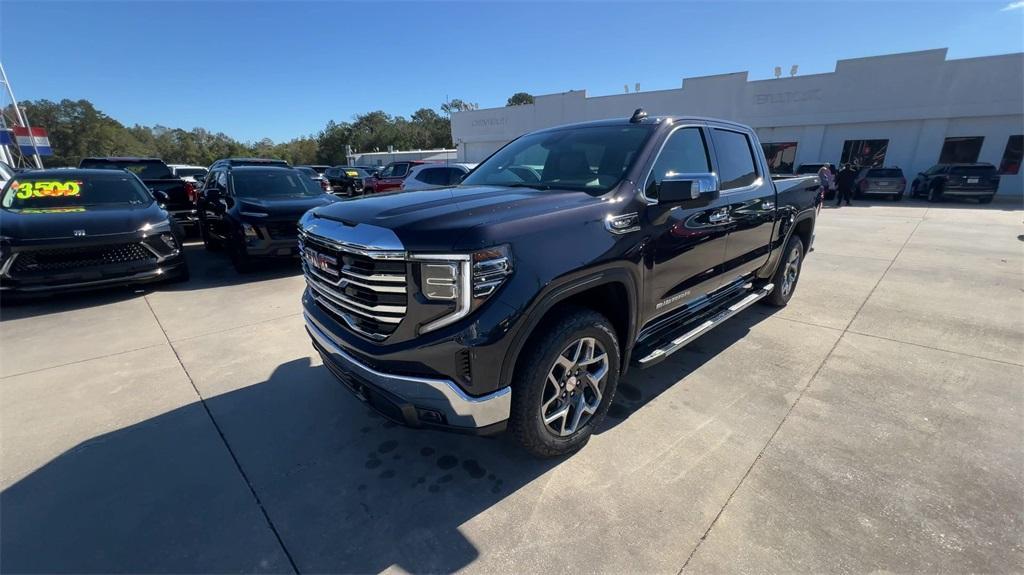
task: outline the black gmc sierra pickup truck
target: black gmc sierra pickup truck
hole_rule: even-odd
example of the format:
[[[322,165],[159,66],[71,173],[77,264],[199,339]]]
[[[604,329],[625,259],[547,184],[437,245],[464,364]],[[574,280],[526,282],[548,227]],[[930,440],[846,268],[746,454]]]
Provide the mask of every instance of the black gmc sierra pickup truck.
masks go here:
[[[384,194],[344,201],[311,210],[300,220],[300,246],[307,285],[302,299],[307,329],[326,366],[353,392],[387,417],[413,427],[431,427],[482,434],[510,429],[529,452],[552,457],[580,449],[605,415],[626,366],[650,367],[758,300],[783,307],[793,295],[822,201],[816,176],[773,181],[755,133],[749,127],[718,120],[683,117],[648,117],[639,109],[631,118],[570,125],[526,134],[501,148],[454,187],[404,194]]]

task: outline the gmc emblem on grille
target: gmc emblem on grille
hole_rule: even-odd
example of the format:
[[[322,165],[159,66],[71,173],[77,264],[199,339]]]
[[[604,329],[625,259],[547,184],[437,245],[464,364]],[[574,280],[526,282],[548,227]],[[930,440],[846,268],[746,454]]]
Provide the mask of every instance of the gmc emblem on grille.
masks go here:
[[[333,257],[318,252],[307,247],[303,251],[307,264],[316,269],[334,276],[339,276],[337,265],[337,259]]]

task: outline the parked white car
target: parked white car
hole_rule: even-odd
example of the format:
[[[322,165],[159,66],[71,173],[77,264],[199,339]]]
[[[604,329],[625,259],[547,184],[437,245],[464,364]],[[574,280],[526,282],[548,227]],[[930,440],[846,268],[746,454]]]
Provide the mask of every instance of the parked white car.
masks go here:
[[[418,191],[446,187],[456,185],[477,165],[466,163],[439,163],[437,164],[422,164],[414,166],[403,182],[401,187],[402,191]]]
[[[169,164],[168,166],[174,175],[186,181],[192,182],[194,184],[199,184],[203,182],[208,171],[208,168],[203,166],[191,165]]]

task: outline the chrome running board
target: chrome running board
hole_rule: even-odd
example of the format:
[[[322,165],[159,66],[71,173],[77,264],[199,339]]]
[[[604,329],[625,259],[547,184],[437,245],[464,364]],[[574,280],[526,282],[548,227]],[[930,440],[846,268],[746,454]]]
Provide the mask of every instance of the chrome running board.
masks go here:
[[[750,293],[735,303],[724,309],[688,332],[672,340],[665,347],[657,348],[638,361],[640,367],[646,367],[670,355],[733,316],[770,294],[774,290],[774,285],[770,283],[765,285],[758,290]]]

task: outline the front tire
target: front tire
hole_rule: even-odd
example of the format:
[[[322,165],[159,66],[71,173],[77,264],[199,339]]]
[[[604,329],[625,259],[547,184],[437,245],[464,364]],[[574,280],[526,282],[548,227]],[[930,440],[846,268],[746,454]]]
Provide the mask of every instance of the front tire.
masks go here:
[[[566,455],[581,449],[604,418],[616,392],[620,367],[620,351],[614,329],[606,317],[589,309],[572,307],[563,311],[550,322],[524,354],[513,383],[510,429],[523,447],[534,456],[545,458]]]
[[[793,235],[787,243],[781,259],[771,279],[775,289],[765,298],[765,302],[776,307],[785,307],[795,291],[799,278],[805,253],[805,248],[800,237]]]
[[[241,274],[249,273],[253,270],[253,266],[251,258],[248,254],[244,245],[237,241],[229,248],[229,256],[234,269]]]

